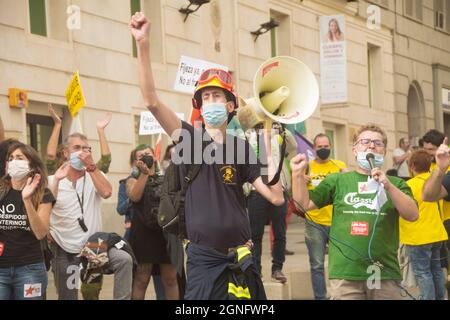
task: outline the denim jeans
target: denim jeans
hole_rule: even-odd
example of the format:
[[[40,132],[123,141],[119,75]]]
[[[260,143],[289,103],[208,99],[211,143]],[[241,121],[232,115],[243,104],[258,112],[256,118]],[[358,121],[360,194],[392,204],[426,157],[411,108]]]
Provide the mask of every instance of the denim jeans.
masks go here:
[[[48,281],[46,268],[44,262],[33,264],[17,267],[0,268],[0,300],[46,300],[46,292]]]
[[[438,242],[429,244],[413,246],[407,245],[407,252],[420,289],[420,300],[444,300],[446,290],[445,286],[446,280],[441,267],[440,256],[440,252],[443,242]]]
[[[305,224],[305,241],[308,251],[310,264],[312,287],[313,287],[314,295],[316,300],[323,300],[327,298],[327,290],[325,276],[325,270],[324,266],[326,249],[326,245],[328,241],[328,237],[331,227],[315,223],[308,219]]]
[[[274,241],[272,253],[272,273],[276,270],[281,270],[285,259],[286,237],[286,222],[285,220],[287,212],[287,198],[285,194],[285,203],[280,206],[275,206],[272,204],[256,191],[252,191],[247,200],[250,224],[251,228],[251,235],[254,246],[252,250],[252,254],[254,259],[257,270],[261,273],[262,240],[264,232],[264,227],[269,220],[272,221],[272,226],[274,234]]]

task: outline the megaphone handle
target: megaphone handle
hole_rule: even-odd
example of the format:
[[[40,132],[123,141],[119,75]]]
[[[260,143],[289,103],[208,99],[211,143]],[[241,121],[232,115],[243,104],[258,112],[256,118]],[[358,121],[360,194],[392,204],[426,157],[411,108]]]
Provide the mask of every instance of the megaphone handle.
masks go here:
[[[282,127],[282,135],[283,141],[281,147],[281,151],[280,158],[278,166],[277,171],[271,181],[266,184],[270,186],[274,185],[279,181],[282,168],[284,161],[285,153],[286,149],[286,145],[285,128],[283,124]]]
[[[264,129],[269,130],[269,133],[272,128],[273,120],[271,118],[267,117],[264,120]]]

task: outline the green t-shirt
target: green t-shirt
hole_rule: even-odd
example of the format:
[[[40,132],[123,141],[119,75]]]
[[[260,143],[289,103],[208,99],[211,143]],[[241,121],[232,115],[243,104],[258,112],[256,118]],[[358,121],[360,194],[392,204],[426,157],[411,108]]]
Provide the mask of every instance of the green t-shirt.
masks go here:
[[[368,259],[369,241],[373,231],[377,215],[373,205],[376,197],[376,190],[367,191],[368,176],[353,171],[345,173],[337,173],[327,176],[315,189],[310,191],[310,198],[318,208],[333,205],[332,223],[330,231],[329,268],[329,279],[365,280],[374,275],[373,270],[367,268],[372,264]],[[378,261],[387,268],[381,270],[381,280],[394,279],[402,279],[397,256],[399,241],[399,214],[386,191],[387,201],[381,208],[380,213],[371,247],[371,254],[374,261]],[[401,179],[388,176],[389,181],[407,195],[412,197],[412,193],[408,185]]]

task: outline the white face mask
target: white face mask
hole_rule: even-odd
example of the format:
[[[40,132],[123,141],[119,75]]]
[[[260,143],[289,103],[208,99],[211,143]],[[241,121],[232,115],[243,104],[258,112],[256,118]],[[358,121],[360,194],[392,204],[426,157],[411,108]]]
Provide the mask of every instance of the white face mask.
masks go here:
[[[30,172],[28,160],[13,160],[8,162],[8,173],[11,177],[12,179],[17,180],[21,180],[25,178],[29,173]]]

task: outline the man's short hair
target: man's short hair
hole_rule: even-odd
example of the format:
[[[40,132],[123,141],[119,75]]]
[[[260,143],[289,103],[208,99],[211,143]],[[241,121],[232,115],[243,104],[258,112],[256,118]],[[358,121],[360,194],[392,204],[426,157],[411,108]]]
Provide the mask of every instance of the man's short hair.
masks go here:
[[[327,138],[331,146],[331,141],[329,137],[325,134],[324,133],[320,133],[316,135],[313,140],[313,144],[315,147],[316,143],[316,140],[323,137]]]
[[[431,160],[432,158],[428,152],[424,150],[417,150],[412,153],[408,159],[408,164],[409,168],[413,168],[414,166],[414,170],[418,173],[421,173],[428,172],[430,168],[431,164]]]
[[[75,132],[66,137],[64,141],[64,147],[68,147],[69,143],[69,139],[72,138],[78,138],[82,140],[86,141],[89,139],[85,135],[81,133]]]
[[[435,146],[438,147],[443,143],[445,137],[444,133],[441,132],[435,129],[430,129],[422,138],[422,139],[424,143],[430,143]]]
[[[387,136],[384,130],[382,129],[378,126],[374,124],[368,124],[360,127],[353,137],[353,145],[355,145],[357,143],[358,139],[361,134],[362,133],[366,131],[371,131],[379,133],[382,135],[382,139],[385,146],[386,148],[387,144]]]

